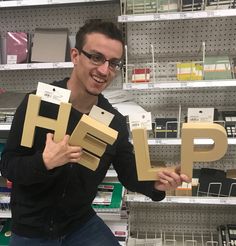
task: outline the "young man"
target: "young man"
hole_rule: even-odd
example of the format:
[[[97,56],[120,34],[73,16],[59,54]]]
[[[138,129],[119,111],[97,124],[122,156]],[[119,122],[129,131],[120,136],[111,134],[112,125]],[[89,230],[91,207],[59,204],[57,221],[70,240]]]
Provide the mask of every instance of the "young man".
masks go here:
[[[47,129],[37,128],[32,148],[27,148],[20,145],[28,97],[27,95],[16,111],[7,143],[1,159],[1,174],[13,182],[11,201],[12,221],[12,229],[11,246],[29,245],[34,246],[61,246],[112,246],[119,245],[112,233],[91,207],[92,202],[96,195],[98,185],[102,182],[111,163],[112,163],[118,175],[119,180],[127,189],[142,193],[156,201],[162,200],[165,196],[165,190],[174,189],[184,181],[188,182],[189,178],[177,172],[162,171],[159,175],[161,179],[155,182],[146,181],[138,182],[132,145],[128,141],[128,133],[125,118],[111,106],[101,93],[114,79],[118,70],[122,69],[122,59],[124,46],[121,33],[114,24],[107,22],[91,22],[84,25],[78,32],[76,36],[76,47],[71,50],[71,58],[74,66],[71,77],[52,84],[71,90],[71,98],[72,108],[67,129],[67,135],[58,143],[53,142],[53,132]],[[103,108],[115,115],[109,127],[118,131],[118,138],[112,146],[107,146],[105,153],[101,158],[98,168],[93,171],[77,163],[82,153],[82,148],[68,145],[69,137],[83,114],[89,113],[93,105]],[[50,118],[57,118],[58,106],[42,101],[40,115]]]

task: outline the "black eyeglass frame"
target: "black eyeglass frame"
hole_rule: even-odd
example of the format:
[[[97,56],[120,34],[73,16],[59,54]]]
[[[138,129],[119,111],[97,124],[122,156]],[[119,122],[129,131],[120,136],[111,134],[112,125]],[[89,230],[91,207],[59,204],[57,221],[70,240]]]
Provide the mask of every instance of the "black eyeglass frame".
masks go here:
[[[93,64],[98,66],[103,65],[107,60],[109,64],[109,68],[112,70],[120,71],[123,67],[123,61],[115,58],[110,59],[106,59],[104,55],[100,53],[89,53],[85,51],[82,49],[80,52],[88,58]],[[97,59],[94,59],[99,57],[99,56],[101,57],[101,61],[97,62],[95,60]]]

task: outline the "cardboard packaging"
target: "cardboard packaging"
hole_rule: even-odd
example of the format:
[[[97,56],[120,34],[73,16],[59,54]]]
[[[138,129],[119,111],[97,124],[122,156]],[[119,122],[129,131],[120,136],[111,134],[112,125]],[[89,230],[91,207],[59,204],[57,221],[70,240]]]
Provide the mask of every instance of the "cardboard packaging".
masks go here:
[[[31,59],[31,62],[65,62],[66,60],[67,51],[68,47],[68,31],[66,28],[56,29],[48,29],[36,28],[33,40]]]

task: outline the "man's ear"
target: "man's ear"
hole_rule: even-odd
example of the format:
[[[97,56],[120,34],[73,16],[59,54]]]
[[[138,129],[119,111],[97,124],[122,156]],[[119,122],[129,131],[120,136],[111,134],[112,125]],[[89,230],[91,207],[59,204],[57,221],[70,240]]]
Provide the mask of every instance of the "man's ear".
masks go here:
[[[71,56],[71,61],[75,66],[78,62],[79,56],[79,51],[75,48],[71,48],[70,54]]]

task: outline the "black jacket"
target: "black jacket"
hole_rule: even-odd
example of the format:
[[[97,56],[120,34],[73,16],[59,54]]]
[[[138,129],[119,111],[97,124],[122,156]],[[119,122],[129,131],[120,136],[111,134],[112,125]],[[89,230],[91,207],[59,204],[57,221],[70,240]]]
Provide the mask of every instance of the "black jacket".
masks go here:
[[[108,145],[104,154],[101,158],[98,168],[94,171],[75,163],[69,163],[65,165],[49,171],[45,168],[42,157],[42,153],[45,146],[46,135],[50,130],[37,127],[32,148],[20,146],[21,139],[28,97],[28,94],[17,109],[14,118],[6,145],[1,158],[1,169],[2,175],[13,182],[11,200],[12,222],[12,231],[20,235],[30,237],[37,237],[54,238],[62,236],[83,224],[95,213],[91,206],[92,202],[96,195],[98,186],[103,180],[112,162],[120,181],[128,190],[137,191],[150,197],[154,200],[162,200],[165,196],[165,192],[154,191],[153,186],[153,182],[138,182],[137,177],[133,148],[128,139],[128,132],[125,118],[116,110],[111,105],[102,95],[99,95],[98,102],[98,106],[110,112],[115,115],[110,125],[110,127],[118,131],[118,138],[112,146]],[[45,117],[57,119],[58,105],[53,104],[41,101],[40,115]],[[67,134],[71,134],[83,114],[72,108],[67,129]],[[67,79],[52,84],[60,87],[67,88]]]

